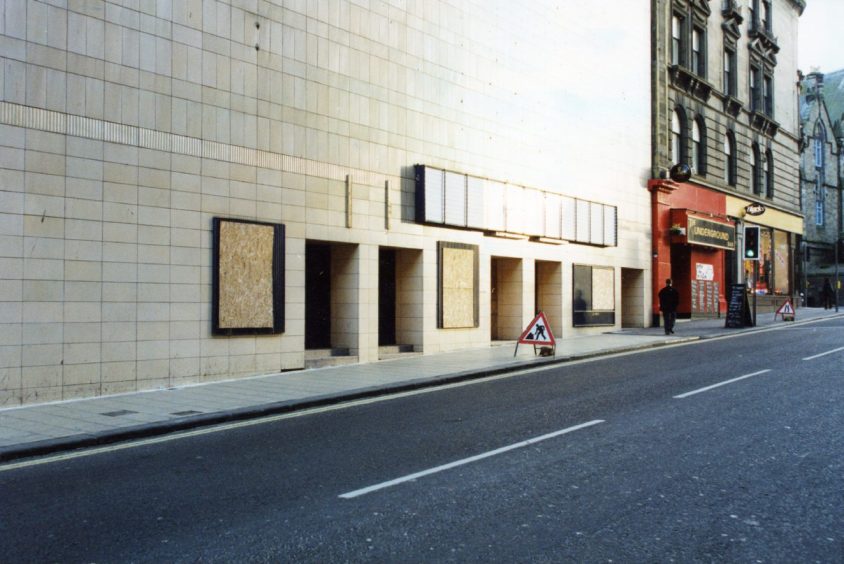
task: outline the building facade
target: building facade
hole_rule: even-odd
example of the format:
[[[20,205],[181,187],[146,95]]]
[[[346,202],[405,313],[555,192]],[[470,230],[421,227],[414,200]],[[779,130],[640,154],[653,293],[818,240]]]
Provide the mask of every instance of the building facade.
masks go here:
[[[653,149],[650,188],[652,196],[653,268],[652,292],[656,294],[666,278],[672,277],[681,295],[679,316],[715,316],[725,311],[728,286],[745,283],[749,291],[756,291],[761,310],[777,307],[796,292],[794,262],[803,220],[800,204],[799,165],[799,123],[796,105],[796,47],[798,18],[806,5],[802,0],[652,0]],[[743,261],[743,227],[760,226],[760,255],[757,261]],[[652,315],[657,323],[658,312],[655,304]]]
[[[544,312],[557,339],[649,322],[651,263],[649,196],[648,2],[622,2],[611,11],[596,5],[578,5],[575,15],[550,1],[531,2],[515,10],[510,2],[299,0],[56,3],[37,0],[6,0],[0,4],[0,406],[93,396],[297,369],[340,357],[366,363],[403,350],[426,354],[516,339],[538,309]],[[585,80],[597,70],[614,79],[609,84]]]
[[[836,245],[841,238],[842,224],[840,157],[840,145],[836,135],[840,130],[840,118],[835,123],[831,118],[824,96],[824,75],[819,72],[811,72],[800,82],[801,158],[800,174],[802,191],[801,198],[805,220],[799,268],[800,289],[808,306],[818,306],[822,303],[820,295],[825,279],[835,281],[838,274],[837,262],[844,259]]]

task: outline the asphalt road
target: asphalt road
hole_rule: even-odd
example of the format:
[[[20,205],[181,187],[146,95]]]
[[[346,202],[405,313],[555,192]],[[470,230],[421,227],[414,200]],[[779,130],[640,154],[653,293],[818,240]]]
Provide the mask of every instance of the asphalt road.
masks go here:
[[[836,320],[596,360],[343,408],[12,469],[0,467],[0,562],[305,562],[377,561],[382,562],[670,562],[844,562],[844,388],[842,384],[844,320]]]

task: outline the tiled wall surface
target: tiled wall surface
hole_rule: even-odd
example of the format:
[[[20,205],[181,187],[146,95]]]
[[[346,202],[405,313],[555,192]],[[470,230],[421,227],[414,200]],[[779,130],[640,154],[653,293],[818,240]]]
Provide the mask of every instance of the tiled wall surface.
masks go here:
[[[409,249],[398,264],[412,263],[413,273],[402,281],[400,334],[426,353],[489,343],[490,256],[562,262],[564,287],[574,262],[649,269],[647,169],[649,165],[649,15],[646,1],[572,4],[426,0],[77,1],[3,0],[0,4],[0,407],[129,391],[298,368],[304,364],[305,241],[341,243],[342,265],[336,291],[338,343],[357,351],[362,362],[377,359],[378,246]],[[619,206],[619,247],[607,249],[577,245],[553,246],[414,224],[412,167],[416,162],[583,197]],[[286,224],[285,334],[273,337],[211,337],[211,218],[216,215]],[[472,244],[480,246],[480,328],[450,331],[436,330],[436,241]],[[522,304],[534,304],[532,283],[523,285]],[[351,180],[351,227],[347,227],[347,175]]]

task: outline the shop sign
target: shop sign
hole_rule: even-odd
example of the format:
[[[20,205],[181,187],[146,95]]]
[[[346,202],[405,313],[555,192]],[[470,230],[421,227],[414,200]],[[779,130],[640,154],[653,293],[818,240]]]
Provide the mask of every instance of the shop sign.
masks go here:
[[[691,216],[688,216],[687,241],[689,243],[731,250],[735,250],[735,228],[734,226]]]
[[[753,203],[745,207],[745,214],[752,216],[758,216],[763,214],[766,212],[766,208],[763,204],[759,203]]]

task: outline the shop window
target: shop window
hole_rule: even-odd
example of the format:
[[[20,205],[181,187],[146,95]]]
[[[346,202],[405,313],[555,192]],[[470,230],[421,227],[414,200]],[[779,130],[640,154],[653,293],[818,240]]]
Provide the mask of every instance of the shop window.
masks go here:
[[[584,265],[573,265],[573,325],[577,327],[615,325],[615,296],[614,269],[610,267],[604,267]]]

